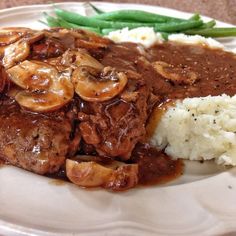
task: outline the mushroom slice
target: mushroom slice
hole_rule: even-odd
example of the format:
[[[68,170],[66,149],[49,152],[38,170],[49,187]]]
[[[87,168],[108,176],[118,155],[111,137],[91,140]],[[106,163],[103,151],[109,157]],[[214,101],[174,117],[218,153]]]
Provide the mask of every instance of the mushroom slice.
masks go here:
[[[112,43],[113,42],[109,39],[101,36],[91,31],[80,29],[71,29],[70,32],[70,34],[74,36],[76,39],[93,42],[94,44],[99,43],[99,44],[108,45]]]
[[[113,190],[114,191],[121,191],[129,189],[135,187],[138,183],[138,164],[129,164],[119,163],[115,170],[113,172],[109,179],[103,186],[104,188]]]
[[[105,67],[102,64],[93,57],[91,56],[83,50],[80,50],[76,52],[76,65],[79,66],[89,66],[94,68],[98,70],[101,70]]]
[[[109,179],[112,174],[113,170],[105,167],[92,161],[88,162],[81,162],[81,163],[68,159],[66,161],[66,174],[70,181],[77,185],[81,186],[82,187],[97,187],[101,186]]]
[[[13,66],[18,62],[25,60],[28,56],[30,52],[30,47],[28,43],[24,40],[20,40],[8,46],[4,49],[4,56],[2,60],[2,63],[5,68],[9,68]]]
[[[84,48],[88,50],[93,50],[106,48],[107,46],[106,44],[100,43],[95,43],[94,41],[90,41],[77,39],[75,43],[76,47]]]
[[[93,51],[97,49],[101,49],[105,48],[110,44],[113,42],[109,39],[101,36],[93,32],[85,30],[79,29],[72,29],[74,30],[70,30],[70,34],[74,36],[75,38],[75,47],[82,48]]]
[[[4,28],[0,29],[0,46],[5,46],[15,42],[24,36],[27,32],[31,31],[30,29],[21,27],[10,27],[8,28]]]
[[[73,160],[67,159],[66,162],[66,172],[67,176],[70,180],[70,181],[79,186],[84,187],[103,187],[107,189],[110,189],[114,191],[120,191],[128,189],[133,187],[137,185],[138,181],[138,164],[126,164],[119,162],[115,161],[110,165],[105,165],[99,164],[93,161],[83,162],[78,162]]]
[[[93,57],[89,55],[87,51],[82,49],[74,50],[70,50],[69,48],[62,56],[61,63],[66,66],[69,66],[74,65],[75,67],[82,66],[89,66],[94,68],[98,70],[102,70],[104,67],[102,64]]]
[[[127,83],[127,76],[122,72],[116,72],[113,68],[109,67],[105,67],[101,72],[94,68],[89,66],[79,66],[73,73],[72,77],[72,81],[75,87],[75,91],[80,97],[86,101],[95,102],[100,102],[109,100],[121,93],[125,87]]]
[[[20,40],[15,42],[4,48],[4,55],[2,61],[2,63],[5,68],[9,68],[15,65],[15,64],[24,60],[29,56],[30,52],[30,45],[43,38],[44,37],[44,33],[40,32],[36,32],[36,33],[26,37],[27,38],[20,39]]]
[[[18,103],[22,106],[30,110],[38,112],[42,112],[51,111],[59,108],[63,106],[70,101],[73,97],[74,93],[74,89],[73,85],[70,80],[71,73],[70,69],[60,72],[53,66],[47,64],[43,62],[37,61],[30,61],[26,60],[18,65],[11,68],[6,71],[11,81],[13,82],[24,90],[16,94],[15,98]]]
[[[37,61],[33,61],[25,60],[25,61],[7,70],[10,80],[20,87],[24,89],[35,90],[45,90],[49,89],[51,81],[55,80],[57,76],[58,72],[55,68],[55,67],[49,65],[43,62]]]
[[[65,99],[52,92],[39,93],[35,93],[27,91],[21,91],[15,96],[15,100],[23,107],[35,112],[47,112],[54,111],[62,107],[71,100],[73,96],[69,96],[69,99],[65,97]]]
[[[44,39],[45,33],[43,32],[35,32],[35,33],[26,37],[25,38],[25,39],[30,45],[42,39],[43,37]]]
[[[72,68],[71,63],[70,65],[68,64],[67,66],[62,64],[62,57],[60,56],[58,57],[49,58],[44,60],[42,60],[46,63],[55,67],[57,70],[62,71],[69,67],[71,67],[73,70],[73,66]]]
[[[195,72],[191,71],[190,72],[188,68],[179,68],[177,67],[162,61],[157,61],[152,64],[154,68],[157,72],[158,73],[165,78],[171,81],[175,84],[182,84],[191,85],[195,83],[198,79],[197,75]]]

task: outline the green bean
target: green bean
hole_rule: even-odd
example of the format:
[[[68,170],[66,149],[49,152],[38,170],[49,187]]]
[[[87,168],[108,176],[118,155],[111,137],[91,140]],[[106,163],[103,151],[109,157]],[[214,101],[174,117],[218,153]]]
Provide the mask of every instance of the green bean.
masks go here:
[[[176,32],[188,29],[190,29],[201,26],[204,23],[201,21],[185,21],[187,22],[175,23],[155,24],[154,30],[157,32],[166,33],[166,36],[165,34],[164,39],[168,37],[167,33],[170,32]],[[102,34],[108,34],[117,29],[111,28],[102,29]]]
[[[131,29],[141,27],[153,27],[156,32],[160,32],[165,40],[167,40],[170,33],[182,32],[191,35],[198,34],[207,37],[221,37],[236,36],[236,27],[226,28],[214,28],[216,23],[214,19],[204,24],[199,14],[194,14],[190,19],[186,20],[147,12],[138,10],[123,10],[104,13],[93,5],[89,3],[92,8],[96,11],[98,15],[91,17],[83,16],[77,13],[67,11],[57,8],[56,7],[55,12],[58,18],[55,18],[45,13],[44,14],[47,24],[51,27],[79,28],[95,32],[101,34],[106,35],[113,31],[118,29],[127,28]]]
[[[138,22],[149,23],[164,23],[170,21],[178,22],[185,21],[187,21],[186,20],[157,14],[147,12],[139,10],[119,10],[117,11],[109,12],[93,16],[92,19],[104,20],[108,21],[113,20],[130,20]]]
[[[201,18],[201,16],[197,13],[194,14],[194,15],[189,18],[189,20],[200,20]]]
[[[232,27],[230,28],[214,28],[198,29],[188,30],[183,33],[193,35],[196,34],[201,35],[207,37],[225,37],[236,36],[236,27]]]
[[[88,2],[88,5],[98,14],[100,14],[105,13],[105,12],[101,10],[92,4],[93,3]]]
[[[58,21],[61,27],[66,28],[70,28],[68,29],[75,28],[79,28],[76,24],[76,26],[71,24],[71,23],[68,22],[60,18],[58,18]]]
[[[200,27],[204,23],[200,20],[196,21],[188,21],[176,23],[162,24],[156,24],[154,28],[155,31],[160,32],[181,32],[181,31],[190,29]]]
[[[199,26],[199,29],[203,29],[212,28],[215,26],[216,22],[215,20],[212,20],[208,22],[203,24],[200,28]]]
[[[61,27],[66,28],[73,29],[71,28],[77,29],[81,29],[91,31],[96,33],[101,34],[100,29],[96,28],[82,26],[71,23],[68,22],[60,18],[58,18],[58,21]]]
[[[159,24],[155,24],[154,30],[157,32],[160,32],[165,40],[168,39],[168,32],[176,32],[188,29],[192,29],[192,28],[201,26],[204,23],[201,21],[187,21],[185,22],[177,23]],[[102,34],[106,35],[113,31],[117,30],[113,28],[104,28],[106,29],[102,29]]]
[[[58,17],[62,18],[67,21],[71,23],[98,28],[112,28],[119,29],[127,27],[130,29],[134,28],[147,26],[148,27],[154,27],[155,31],[172,32],[176,32],[193,28],[201,26],[204,23],[201,21],[187,21],[176,23],[178,22],[162,23],[158,24],[144,23],[138,23],[120,22],[106,21],[89,18],[76,13],[66,11],[57,8],[55,11]]]
[[[47,22],[47,25],[50,27],[59,27],[60,25],[57,19],[51,16],[44,12],[43,14]]]
[[[101,30],[102,34],[104,35],[108,35],[110,32],[115,31],[118,29],[110,28],[105,28]]]
[[[164,41],[168,41],[169,34],[165,32],[160,32],[162,37],[164,40]]]
[[[71,23],[98,28],[114,28],[119,29],[127,27],[131,29],[131,28],[135,28],[140,27],[147,26],[151,27],[155,25],[154,24],[142,23],[135,23],[119,22],[115,22],[105,21],[94,19],[84,16],[81,15],[77,13],[67,11],[57,8],[55,10],[56,15],[61,18]]]

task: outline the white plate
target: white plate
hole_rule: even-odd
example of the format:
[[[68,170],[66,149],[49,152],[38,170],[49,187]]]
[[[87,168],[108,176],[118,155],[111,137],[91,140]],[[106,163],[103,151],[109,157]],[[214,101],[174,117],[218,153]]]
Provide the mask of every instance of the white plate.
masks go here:
[[[61,185],[55,185],[52,180],[17,168],[8,166],[0,169],[0,235],[95,235],[132,235],[136,236],[149,235],[216,235],[229,233],[236,234],[236,167],[228,170],[217,166],[212,162],[201,164],[197,162],[187,162],[185,173],[182,177],[168,185],[134,189],[123,193],[111,193],[104,190],[83,190],[69,183]],[[0,26],[23,26],[35,28],[45,27],[37,21],[42,17],[42,11],[52,11],[53,7],[49,5],[37,5],[0,10]],[[153,12],[180,17],[189,17],[190,14],[164,8],[144,5],[100,3],[97,1],[96,5],[102,9],[107,11],[127,8],[140,9]],[[81,13],[90,13],[88,9],[84,7],[83,3],[62,3],[57,5],[65,9],[77,11]],[[236,39],[227,39],[223,41],[225,45],[232,48],[236,46]],[[219,25],[229,25],[219,21]]]

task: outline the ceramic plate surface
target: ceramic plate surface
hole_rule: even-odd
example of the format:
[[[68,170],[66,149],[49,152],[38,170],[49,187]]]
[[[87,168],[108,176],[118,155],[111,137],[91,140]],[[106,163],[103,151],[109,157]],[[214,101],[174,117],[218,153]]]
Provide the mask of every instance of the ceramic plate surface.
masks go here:
[[[95,190],[83,190],[69,183],[57,185],[55,181],[11,166],[0,167],[0,235],[43,235],[47,236],[62,235],[82,235],[95,236],[104,235],[115,236],[122,235],[126,236],[177,235],[181,236],[188,235],[224,235],[228,233],[236,236],[236,168],[227,169],[216,165],[212,161],[201,164],[197,162],[186,162],[184,175],[178,179],[166,185],[143,188],[138,188],[121,193],[112,193],[101,189]],[[37,20],[42,19],[42,11],[53,12],[53,5],[33,5],[8,9],[0,11],[0,27],[7,26],[22,26],[40,29],[46,27]],[[129,8],[138,9],[179,17],[188,18],[191,14],[164,8],[144,5],[102,3],[97,1],[96,6],[106,11]],[[58,4],[62,9],[75,10],[82,14],[91,14],[91,10],[82,3],[67,3]],[[236,39],[223,39],[222,41],[227,48],[236,48]],[[226,23],[218,22],[218,26],[230,26]]]

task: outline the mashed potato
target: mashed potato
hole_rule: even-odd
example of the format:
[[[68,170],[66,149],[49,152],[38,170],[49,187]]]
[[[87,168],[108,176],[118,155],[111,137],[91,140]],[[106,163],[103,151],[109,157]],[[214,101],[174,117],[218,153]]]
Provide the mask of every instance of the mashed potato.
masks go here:
[[[107,37],[117,43],[124,42],[128,42],[139,43],[146,47],[149,47],[156,43],[160,43],[164,40],[163,39],[160,33],[155,33],[152,27],[140,27],[138,28],[137,28],[130,30],[128,28],[124,28],[120,30],[110,32]]]
[[[177,101],[174,107],[170,107],[162,117],[151,139],[151,144],[160,148],[164,148],[167,154],[175,158],[180,158],[194,160],[207,160],[214,159],[218,164],[231,165],[236,165],[236,95],[232,97],[225,95],[220,96],[212,96],[196,98],[187,98],[182,101]]]
[[[156,43],[162,43],[164,40],[161,34],[159,33],[154,32],[153,28],[149,27],[140,27],[138,28],[132,29],[130,30],[127,28],[115,31],[109,33],[107,37],[117,43],[124,42],[130,42],[139,43],[145,46],[145,47],[149,47],[155,44]],[[206,38],[199,35],[195,35],[191,36],[187,35],[180,33],[182,34],[173,34],[169,35],[168,39],[169,41],[178,42],[189,44],[202,44],[212,48],[220,48],[224,49],[224,45],[215,40],[211,38]]]

